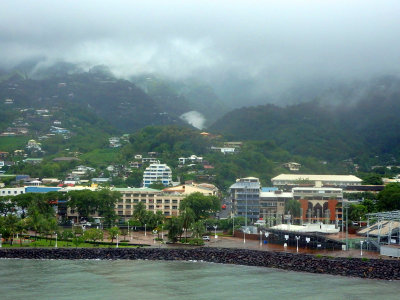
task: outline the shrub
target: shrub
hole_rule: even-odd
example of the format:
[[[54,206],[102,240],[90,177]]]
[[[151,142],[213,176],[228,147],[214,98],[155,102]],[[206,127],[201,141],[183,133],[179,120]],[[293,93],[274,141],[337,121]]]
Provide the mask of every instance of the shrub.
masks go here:
[[[196,245],[201,246],[199,245],[204,245],[204,241],[202,239],[198,238],[194,238],[194,239],[189,240],[189,244],[192,245]]]

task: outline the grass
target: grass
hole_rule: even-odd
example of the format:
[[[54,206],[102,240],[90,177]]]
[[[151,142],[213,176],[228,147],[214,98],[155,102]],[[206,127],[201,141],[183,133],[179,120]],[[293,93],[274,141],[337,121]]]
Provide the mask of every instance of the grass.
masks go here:
[[[26,145],[26,144],[30,138],[26,136],[16,136],[14,137],[0,137],[0,151],[12,152],[13,151],[17,149],[24,149]]]
[[[55,240],[47,240],[43,238],[39,238],[37,241],[31,240],[26,240],[21,246],[19,242],[14,242],[12,246],[8,243],[3,243],[3,248],[15,248],[26,247],[33,248],[31,247],[46,248],[53,248],[55,245]],[[80,248],[116,248],[116,245],[102,244],[82,243],[77,246]],[[61,241],[57,241],[57,246],[60,248],[75,248],[76,246],[70,241]],[[120,243],[119,246],[121,248],[135,248],[138,246],[129,246],[124,243]]]
[[[94,150],[82,155],[80,158],[81,159],[95,165],[101,164],[105,164],[113,162],[117,160],[119,154],[119,150],[117,149],[110,148],[108,149],[98,149]]]

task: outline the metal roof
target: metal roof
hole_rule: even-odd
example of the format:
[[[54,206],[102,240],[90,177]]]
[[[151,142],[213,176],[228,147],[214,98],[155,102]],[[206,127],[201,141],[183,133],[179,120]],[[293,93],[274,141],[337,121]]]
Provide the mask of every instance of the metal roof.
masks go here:
[[[359,178],[353,175],[319,175],[299,174],[281,174],[271,179],[272,181],[279,180],[294,180],[292,181],[299,180],[322,181],[342,181],[361,182],[363,181]]]

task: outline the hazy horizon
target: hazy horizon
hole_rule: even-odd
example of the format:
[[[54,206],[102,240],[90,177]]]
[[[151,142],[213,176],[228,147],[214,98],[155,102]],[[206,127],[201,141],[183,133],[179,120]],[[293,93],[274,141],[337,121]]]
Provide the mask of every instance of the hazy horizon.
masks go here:
[[[196,78],[210,84],[222,94],[239,83],[239,88],[251,98],[264,97],[282,97],[288,90],[304,84],[319,86],[321,82],[341,82],[369,79],[380,75],[400,75],[400,2],[392,0],[378,1],[303,0],[263,1],[177,1],[123,1],[79,1],[57,2],[49,0],[29,1],[16,0],[3,3],[0,15],[1,68],[10,68],[26,60],[41,58],[38,68],[60,61],[71,62],[85,68],[100,64],[108,66],[114,74],[123,78],[148,73],[159,74],[173,80]]]

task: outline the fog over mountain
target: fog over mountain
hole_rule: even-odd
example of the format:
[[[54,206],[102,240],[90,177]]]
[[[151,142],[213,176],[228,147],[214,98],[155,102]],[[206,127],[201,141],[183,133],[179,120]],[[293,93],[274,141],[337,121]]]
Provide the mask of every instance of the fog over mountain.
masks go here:
[[[30,1],[14,0],[2,2],[0,13],[0,68],[12,68],[25,61],[35,59],[39,60],[36,70],[60,61],[71,62],[86,70],[95,65],[107,65],[116,76],[127,78],[136,75],[152,73],[178,80],[195,78],[211,85],[222,100],[236,106],[242,106],[268,102],[293,101],[293,94],[305,99],[323,94],[334,85],[388,75],[400,75],[400,0],[377,0],[349,1],[334,0],[228,1],[160,0],[134,1],[122,0],[110,1],[98,0],[62,1],[46,0]]]

